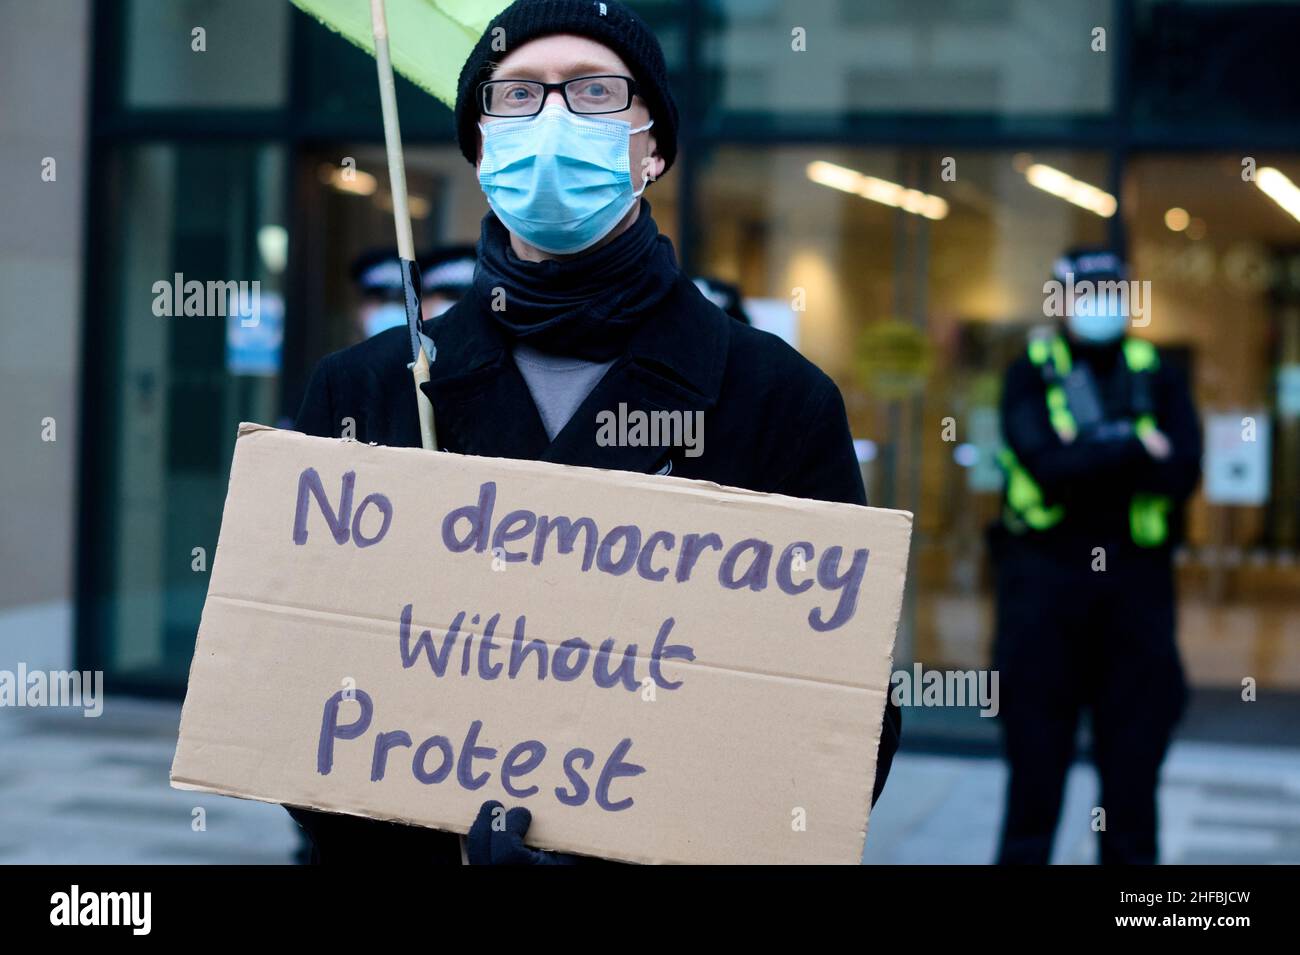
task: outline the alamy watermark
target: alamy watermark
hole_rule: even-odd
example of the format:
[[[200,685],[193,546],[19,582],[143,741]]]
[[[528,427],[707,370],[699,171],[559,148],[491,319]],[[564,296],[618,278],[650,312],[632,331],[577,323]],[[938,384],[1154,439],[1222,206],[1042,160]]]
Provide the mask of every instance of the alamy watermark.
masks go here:
[[[596,416],[597,431],[596,444],[602,447],[670,447],[683,448],[685,456],[691,458],[699,457],[703,452],[703,411],[661,410],[649,411],[628,409],[627,403],[620,403],[616,412],[608,409],[598,412]]]
[[[979,707],[981,717],[995,717],[999,711],[999,670],[926,670],[918,661],[911,670],[899,669],[891,675],[890,701],[900,707]]]
[[[59,671],[29,670],[24,662],[19,662],[17,671],[0,670],[0,707],[57,707],[82,708],[84,717],[97,718],[103,713],[103,671]]]
[[[1075,280],[1073,272],[1067,272],[1063,281],[1056,279],[1047,280],[1043,287],[1044,298],[1043,311],[1046,317],[1060,318],[1076,315],[1113,314],[1117,312],[1128,317],[1133,327],[1146,327],[1151,322],[1151,282],[1147,280]]]
[[[86,926],[99,927],[108,926],[129,927],[134,935],[148,935],[151,931],[151,911],[152,893],[148,891],[83,891],[74,883],[67,892],[56,892],[50,896],[51,909],[49,919],[52,926]]]
[[[171,280],[164,279],[154,282],[151,289],[155,297],[152,304],[153,314],[158,317],[216,317],[239,316],[241,327],[255,327],[260,323],[261,307],[260,301],[261,285],[259,280],[248,281],[186,280],[178,271]]]

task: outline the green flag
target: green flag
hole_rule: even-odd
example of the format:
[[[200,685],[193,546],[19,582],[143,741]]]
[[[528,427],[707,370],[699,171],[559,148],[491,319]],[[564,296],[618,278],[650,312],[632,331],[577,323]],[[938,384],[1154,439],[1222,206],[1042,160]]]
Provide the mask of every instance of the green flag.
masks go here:
[[[388,30],[393,69],[450,107],[454,107],[460,69],[492,18],[508,5],[508,0],[386,0]],[[290,0],[298,7],[373,56],[374,51],[369,0]]]

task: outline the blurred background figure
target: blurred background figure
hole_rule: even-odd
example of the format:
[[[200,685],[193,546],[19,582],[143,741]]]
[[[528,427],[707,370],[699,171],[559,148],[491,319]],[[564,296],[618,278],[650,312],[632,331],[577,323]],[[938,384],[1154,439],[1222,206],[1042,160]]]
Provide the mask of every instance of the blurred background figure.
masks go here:
[[[352,264],[351,275],[359,301],[356,316],[356,329],[360,339],[369,338],[389,328],[406,324],[400,261],[396,249],[379,249],[369,251],[358,257]]]
[[[471,286],[476,262],[475,246],[465,244],[447,246],[436,248],[419,259],[422,289],[422,318],[426,322],[440,315],[461,298]]]
[[[1119,254],[1103,247],[1070,251],[1056,263],[1053,279],[1064,309],[1063,322],[1032,335],[1026,354],[1010,365],[1000,406],[1006,488],[1002,522],[995,528],[993,553],[998,575],[995,668],[1001,672],[1001,712],[1010,771],[999,862],[1048,864],[1082,710],[1090,713],[1092,755],[1102,783],[1093,827],[1100,833],[1100,862],[1153,864],[1156,860],[1156,790],[1159,768],[1187,695],[1175,638],[1172,548],[1182,537],[1182,506],[1200,477],[1201,434],[1185,376],[1148,342],[1128,335],[1130,303],[1137,304]]]
[[[694,283],[705,296],[728,315],[746,325],[752,324],[744,308],[743,298],[740,289],[734,285],[715,278],[701,276],[694,279]]]

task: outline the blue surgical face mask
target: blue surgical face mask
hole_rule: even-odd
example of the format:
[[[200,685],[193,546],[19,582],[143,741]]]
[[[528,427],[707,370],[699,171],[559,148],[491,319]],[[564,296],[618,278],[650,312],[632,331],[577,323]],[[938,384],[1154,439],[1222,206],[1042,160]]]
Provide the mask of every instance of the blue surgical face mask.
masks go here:
[[[364,316],[364,328],[367,339],[390,328],[406,324],[406,314],[404,305],[399,303],[387,303],[373,309]]]
[[[1090,304],[1081,308],[1076,304],[1072,309],[1067,319],[1069,329],[1075,337],[1084,342],[1099,344],[1114,342],[1124,335],[1127,324],[1127,317],[1118,300],[1113,296],[1094,296]]]
[[[551,107],[528,119],[498,119],[479,125],[483,138],[483,154],[478,178],[492,210],[510,231],[538,249],[553,254],[569,254],[582,251],[604,238],[631,209],[646,186],[634,190],[629,163],[629,141],[631,134],[649,129],[653,122],[634,129],[625,121],[575,115],[565,108]]]

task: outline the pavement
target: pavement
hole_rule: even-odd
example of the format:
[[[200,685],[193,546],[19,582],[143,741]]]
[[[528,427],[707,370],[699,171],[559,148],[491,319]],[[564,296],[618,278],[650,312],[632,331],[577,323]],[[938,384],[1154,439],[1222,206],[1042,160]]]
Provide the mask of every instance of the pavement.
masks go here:
[[[1300,864],[1300,749],[1176,740],[1163,767],[1159,797],[1161,862],[1168,864]],[[870,819],[864,862],[878,864],[987,864],[994,858],[1001,821],[1006,769],[999,759],[900,753],[895,760],[888,784]],[[1069,776],[1052,860],[1054,864],[1096,864],[1098,842],[1091,828],[1098,789],[1097,776],[1089,764],[1076,763]]]
[[[279,806],[171,789],[167,780],[181,710],[177,703],[110,697],[98,719],[65,709],[0,708],[0,863],[208,863],[286,864],[291,862],[298,839],[293,824]],[[1182,741],[1175,743],[1165,767],[1161,792],[1162,861],[1176,863],[1300,863],[1300,748]],[[904,751],[896,757],[887,789],[872,815],[864,862],[880,864],[984,864],[992,860],[1000,819],[1005,770],[997,759]],[[1054,862],[1087,865],[1095,861],[1095,841],[1090,826],[1097,782],[1090,768],[1081,764],[1070,775]]]

